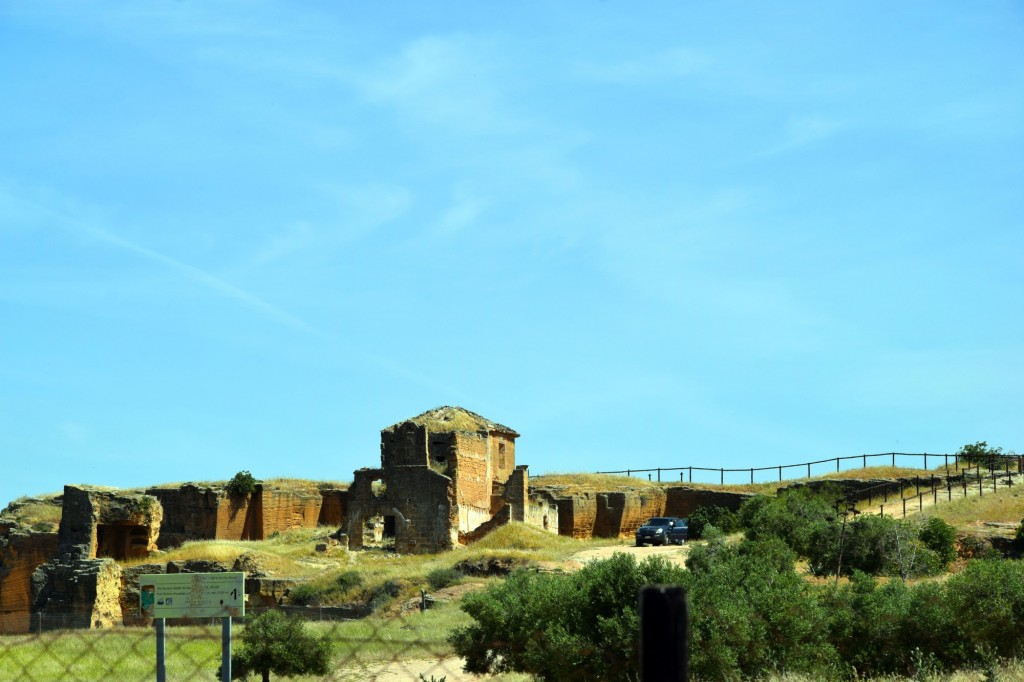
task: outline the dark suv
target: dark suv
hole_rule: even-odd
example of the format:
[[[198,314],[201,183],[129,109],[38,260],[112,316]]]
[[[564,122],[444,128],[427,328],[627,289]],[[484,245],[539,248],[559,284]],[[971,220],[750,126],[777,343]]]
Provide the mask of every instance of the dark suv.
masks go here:
[[[687,521],[676,517],[652,517],[637,529],[635,537],[637,547],[648,543],[654,545],[664,545],[670,542],[681,544],[686,538]],[[680,538],[680,528],[683,531]]]

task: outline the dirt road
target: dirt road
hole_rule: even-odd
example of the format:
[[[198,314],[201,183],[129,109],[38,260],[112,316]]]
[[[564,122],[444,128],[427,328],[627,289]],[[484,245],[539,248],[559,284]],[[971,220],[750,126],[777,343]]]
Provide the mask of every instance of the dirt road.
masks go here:
[[[620,552],[634,555],[638,561],[648,556],[655,555],[661,556],[674,563],[683,566],[690,547],[689,543],[683,545],[649,546],[637,547],[631,543],[586,550],[573,555],[567,562],[567,568],[577,568],[592,560],[609,558],[615,553]]]

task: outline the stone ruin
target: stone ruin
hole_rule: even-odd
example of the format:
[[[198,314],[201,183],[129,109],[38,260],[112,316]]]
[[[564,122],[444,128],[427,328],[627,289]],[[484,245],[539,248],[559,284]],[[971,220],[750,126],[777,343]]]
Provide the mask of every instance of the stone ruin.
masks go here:
[[[101,627],[119,624],[123,621],[121,603],[121,569],[119,561],[147,557],[156,549],[163,514],[160,502],[154,497],[143,494],[129,494],[82,486],[65,486],[55,556],[38,567],[31,575],[31,616],[35,615],[38,629],[64,627]]]
[[[519,435],[516,431],[462,408],[444,406],[381,430],[381,467],[356,470],[348,493],[345,529],[350,549],[378,545],[391,546],[400,553],[428,553],[453,549],[508,521],[520,521],[557,534],[557,507],[543,496],[530,497],[527,467],[515,464],[515,440]]]
[[[474,542],[501,525],[515,521],[571,538],[628,538],[649,516],[687,516],[698,506],[717,505],[735,509],[750,495],[677,487],[586,493],[553,486],[531,488],[527,465],[516,465],[516,431],[462,408],[440,407],[381,430],[381,467],[358,469],[349,489],[311,485],[282,489],[261,484],[249,495],[231,495],[222,487],[188,483],[175,487],[152,487],[140,493],[69,484],[53,502],[61,507],[59,528],[30,528],[12,519],[0,519],[0,632],[140,623],[136,607],[139,575],[148,573],[238,570],[246,572],[250,604],[279,605],[291,581],[267,576],[244,562],[233,568],[199,562],[136,563],[124,568],[119,562],[149,557],[189,540],[263,540],[278,532],[299,528],[332,527],[349,548],[387,547],[401,553],[430,553],[455,549]]]

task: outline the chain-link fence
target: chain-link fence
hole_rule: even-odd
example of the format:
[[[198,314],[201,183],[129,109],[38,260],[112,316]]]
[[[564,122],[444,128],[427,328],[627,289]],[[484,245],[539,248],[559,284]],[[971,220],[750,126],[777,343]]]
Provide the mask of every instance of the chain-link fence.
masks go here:
[[[289,678],[306,682],[314,680],[349,681],[361,680],[454,682],[483,679],[463,672],[463,661],[455,655],[447,639],[453,620],[461,617],[455,608],[383,619],[329,620],[333,615],[328,609],[323,620],[305,620],[305,630],[312,636],[329,640],[331,653],[330,671],[325,675],[301,675]],[[73,629],[82,617],[69,614],[35,614],[32,633],[0,634],[0,682],[155,681],[157,666],[157,630],[153,627],[121,627],[106,629]],[[165,629],[166,680],[217,680],[222,654],[222,623],[217,619],[205,623],[185,625],[168,620]],[[238,653],[247,622],[257,614],[255,609],[233,624],[232,648]],[[495,679],[515,680],[528,678],[515,676]],[[303,618],[315,617],[315,612],[305,612]],[[261,679],[257,672],[251,679]]]

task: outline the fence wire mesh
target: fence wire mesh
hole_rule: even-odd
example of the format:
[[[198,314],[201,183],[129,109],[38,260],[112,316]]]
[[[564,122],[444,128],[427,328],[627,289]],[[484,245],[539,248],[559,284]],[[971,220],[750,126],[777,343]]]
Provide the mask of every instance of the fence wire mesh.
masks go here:
[[[63,629],[62,625],[76,624],[74,615],[46,614],[54,619],[40,631],[18,634],[0,633],[0,682],[152,681],[156,679],[157,637],[155,627],[120,627],[104,629]],[[331,661],[329,674],[288,677],[301,682],[370,680],[395,682],[401,680],[461,682],[470,680],[519,678],[483,678],[463,672],[463,661],[456,656],[447,640],[448,627],[441,627],[438,618],[413,615],[383,619],[305,621],[305,628],[312,636],[326,638],[331,644]],[[168,620],[165,631],[166,675],[167,682],[183,680],[217,680],[222,654],[222,624],[218,620],[198,625],[177,625]],[[246,621],[256,615],[254,610],[233,624],[232,648],[237,653],[241,646]],[[260,679],[260,673],[252,673],[251,679]]]

